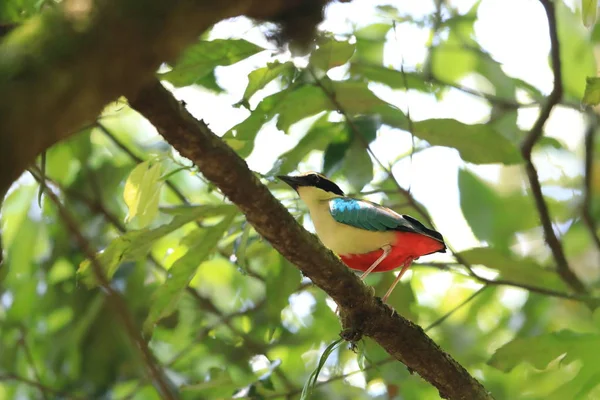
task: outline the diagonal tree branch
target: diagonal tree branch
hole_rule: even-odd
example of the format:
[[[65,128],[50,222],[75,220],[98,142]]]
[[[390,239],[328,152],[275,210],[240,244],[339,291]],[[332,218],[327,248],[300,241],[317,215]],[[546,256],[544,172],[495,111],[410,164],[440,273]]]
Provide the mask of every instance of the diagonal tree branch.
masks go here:
[[[391,355],[419,374],[438,389],[442,397],[452,399],[491,399],[492,397],[478,381],[428,337],[421,328],[395,313],[391,315],[389,308],[376,299],[364,284],[312,235],[302,228],[249,169],[244,161],[202,122],[196,119],[157,81],[141,91],[131,102],[132,107],[148,118],[168,142],[184,156],[193,161],[206,178],[218,186],[227,197],[240,208],[254,228],[282,254],[331,297],[340,306],[342,321],[347,333],[352,333],[355,341],[362,335],[369,336],[377,342]]]
[[[547,16],[551,46],[551,57],[554,80],[554,87],[541,111],[539,116],[531,130],[521,144],[521,152],[525,162],[525,168],[542,225],[546,242],[551,250],[557,266],[557,272],[565,282],[577,293],[586,293],[584,285],[570,268],[561,244],[553,229],[548,207],[544,199],[537,171],[532,161],[532,149],[543,134],[543,129],[553,109],[562,99],[563,91],[560,52],[560,44],[558,38],[557,25],[554,4],[551,0],[540,0]]]

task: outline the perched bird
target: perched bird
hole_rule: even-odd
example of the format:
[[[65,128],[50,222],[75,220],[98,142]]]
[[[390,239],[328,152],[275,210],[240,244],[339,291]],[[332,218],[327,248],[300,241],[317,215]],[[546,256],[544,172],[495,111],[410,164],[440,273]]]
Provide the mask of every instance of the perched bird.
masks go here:
[[[439,252],[445,252],[446,248],[442,235],[436,231],[429,229],[415,219],[407,215],[401,215],[386,207],[364,200],[347,197],[339,186],[321,174],[312,172],[299,176],[279,176],[277,177],[295,189],[301,199],[307,206],[318,237],[324,245],[339,255],[342,261],[351,269],[362,271],[361,280],[365,279],[369,273],[390,271],[402,266],[402,269],[385,295],[382,299],[385,303],[395,287],[412,262],[421,256]]]

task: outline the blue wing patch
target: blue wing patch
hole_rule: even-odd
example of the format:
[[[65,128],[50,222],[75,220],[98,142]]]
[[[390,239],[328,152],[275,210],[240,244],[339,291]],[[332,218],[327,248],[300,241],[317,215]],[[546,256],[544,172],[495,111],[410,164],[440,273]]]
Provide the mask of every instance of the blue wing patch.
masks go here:
[[[329,200],[329,206],[331,215],[337,222],[363,229],[371,231],[378,231],[397,230],[422,234],[443,242],[443,236],[435,231],[427,228],[418,221],[411,217],[398,214],[387,208],[367,201],[344,197],[340,197]]]

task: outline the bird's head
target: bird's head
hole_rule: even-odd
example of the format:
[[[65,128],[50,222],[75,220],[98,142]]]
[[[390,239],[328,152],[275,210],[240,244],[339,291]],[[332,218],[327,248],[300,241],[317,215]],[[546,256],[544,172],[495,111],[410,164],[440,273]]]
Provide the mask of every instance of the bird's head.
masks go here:
[[[286,183],[296,190],[302,200],[307,204],[317,201],[328,200],[337,197],[344,196],[344,192],[333,182],[326,177],[315,172],[309,172],[298,176],[279,176],[277,177]]]

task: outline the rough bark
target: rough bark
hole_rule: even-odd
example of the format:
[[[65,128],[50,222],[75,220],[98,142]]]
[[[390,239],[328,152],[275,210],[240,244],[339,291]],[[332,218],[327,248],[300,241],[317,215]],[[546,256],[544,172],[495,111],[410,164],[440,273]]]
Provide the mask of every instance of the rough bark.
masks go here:
[[[491,399],[492,397],[478,381],[450,356],[442,350],[419,327],[395,313],[377,299],[364,284],[312,235],[302,228],[248,168],[245,162],[201,121],[196,120],[159,82],[155,82],[141,91],[131,105],[148,119],[168,142],[184,156],[193,161],[206,178],[215,184],[234,203],[238,206],[260,235],[266,238],[281,254],[294,264],[319,287],[328,293],[340,307],[345,336],[350,340],[357,340],[362,334],[371,337],[390,354],[420,375],[438,389],[442,397],[452,399]]]

